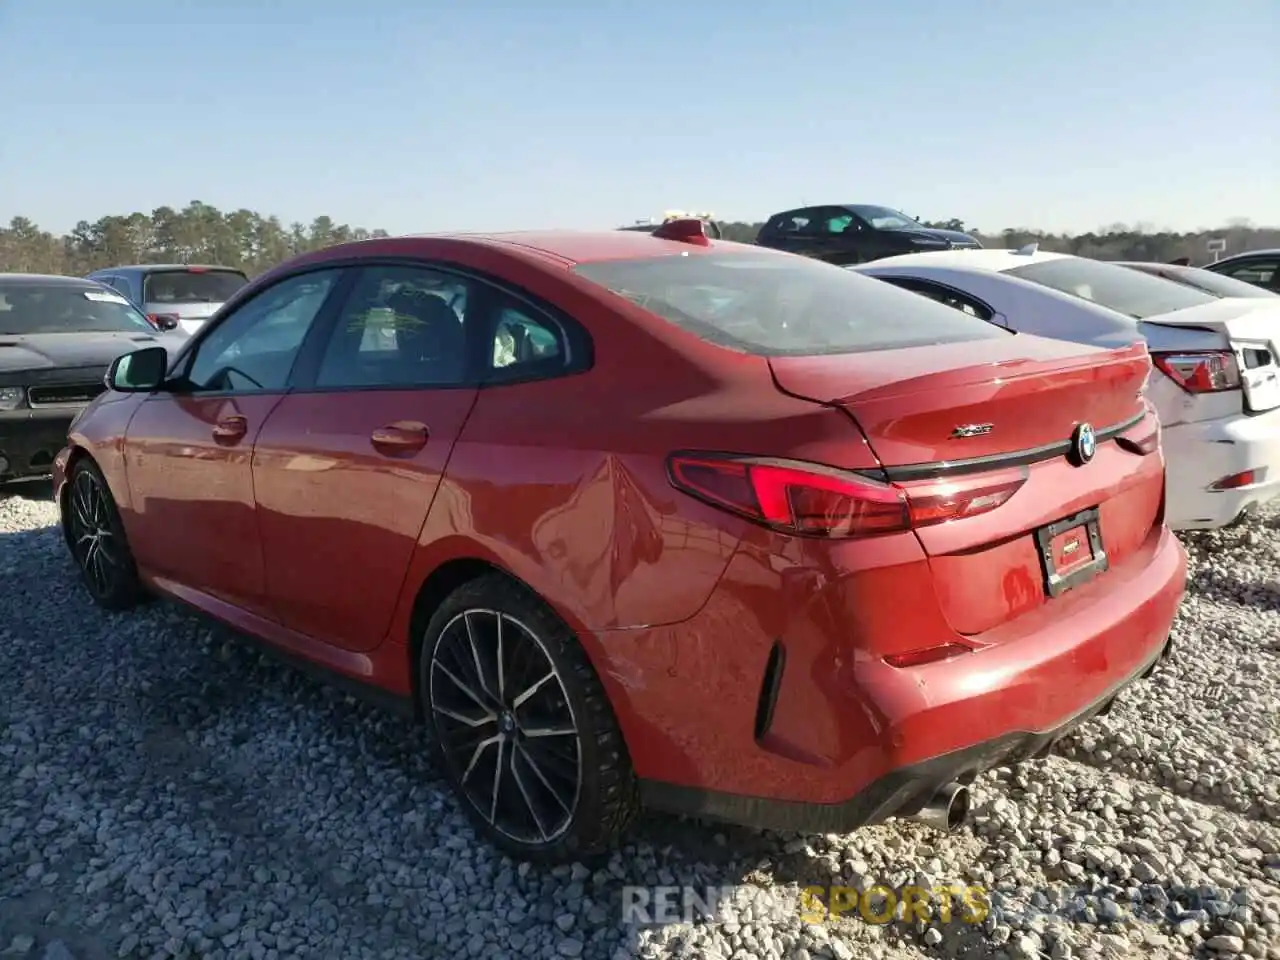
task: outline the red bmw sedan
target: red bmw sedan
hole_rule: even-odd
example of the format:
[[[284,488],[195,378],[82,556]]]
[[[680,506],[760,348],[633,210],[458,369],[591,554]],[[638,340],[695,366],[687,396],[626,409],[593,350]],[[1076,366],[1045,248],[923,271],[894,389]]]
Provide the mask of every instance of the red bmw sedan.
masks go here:
[[[1109,351],[1012,333],[916,295],[812,259],[707,238],[699,221],[675,221],[655,231],[399,237],[344,244],[297,258],[242,288],[174,357],[154,346],[116,360],[105,392],[73,424],[54,477],[67,544],[96,603],[120,611],[156,594],[176,600],[386,699],[429,726],[440,764],[478,828],[513,858],[570,860],[612,846],[642,806],[777,829],[834,833],[900,816],[963,823],[968,784],[983,769],[1044,753],[1069,727],[1100,710],[1163,655],[1185,582],[1185,554],[1164,525],[1164,465],[1157,419],[1141,395],[1150,364],[1143,346]]]

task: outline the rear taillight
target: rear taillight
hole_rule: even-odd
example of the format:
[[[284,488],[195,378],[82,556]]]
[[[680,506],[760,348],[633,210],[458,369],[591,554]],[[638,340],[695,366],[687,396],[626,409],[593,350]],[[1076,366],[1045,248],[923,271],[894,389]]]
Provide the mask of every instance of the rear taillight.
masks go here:
[[[1239,368],[1235,355],[1230,351],[1207,351],[1203,352],[1184,352],[1152,353],[1153,364],[1185,391],[1195,394],[1219,392],[1241,388],[1242,382]]]
[[[785,533],[817,537],[852,538],[896,533],[987,513],[1005,503],[1027,481],[1026,469],[1006,471],[997,478],[915,482],[901,486],[815,464],[794,461],[705,453],[680,453],[668,458],[668,473],[674,487],[703,501]]]
[[[172,329],[178,325],[180,318],[177,314],[147,314],[146,318],[156,329],[161,330]]]

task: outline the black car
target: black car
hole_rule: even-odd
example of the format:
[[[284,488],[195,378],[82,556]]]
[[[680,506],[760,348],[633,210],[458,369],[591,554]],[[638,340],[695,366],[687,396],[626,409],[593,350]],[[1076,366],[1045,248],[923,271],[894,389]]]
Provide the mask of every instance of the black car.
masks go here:
[[[772,215],[761,229],[755,241],[757,245],[813,257],[842,266],[855,264],[906,253],[959,248],[982,248],[975,238],[962,232],[929,227],[898,211],[882,206],[863,204],[833,204],[799,208]]]
[[[53,458],[66,443],[69,426],[80,411],[105,389],[104,376],[114,358],[145,346],[163,345],[173,353],[182,346],[186,338],[158,332],[133,305],[117,292],[91,280],[57,276],[0,274],[0,482],[48,474]]]

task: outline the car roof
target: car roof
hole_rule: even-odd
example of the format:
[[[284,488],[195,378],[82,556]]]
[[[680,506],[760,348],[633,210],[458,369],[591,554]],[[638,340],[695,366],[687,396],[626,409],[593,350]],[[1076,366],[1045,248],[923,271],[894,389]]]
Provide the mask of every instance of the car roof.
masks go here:
[[[1066,254],[1039,251],[1029,254],[1021,254],[1013,249],[987,248],[983,249],[961,249],[905,254],[878,259],[865,264],[867,268],[888,267],[934,267],[982,272],[1002,272],[1029,264],[1074,257]]]
[[[704,245],[660,238],[649,232],[613,229],[592,231],[558,230],[425,234],[352,241],[317,251],[311,257],[322,260],[337,259],[347,256],[375,255],[393,250],[398,253],[413,255],[416,247],[447,243],[463,243],[518,253],[569,268],[581,263],[682,255],[697,255],[713,252],[748,251],[767,256],[787,256],[780,253],[753,245],[710,239]],[[424,250],[424,256],[435,253]]]
[[[1280,255],[1280,248],[1264,248],[1240,252],[1230,256],[1221,258],[1213,264],[1206,266],[1215,266],[1232,261],[1250,258],[1257,256],[1267,256],[1267,257]]]
[[[126,270],[130,270],[145,273],[151,272],[192,270],[201,271],[231,271],[239,273],[244,273],[241,269],[225,265],[207,264],[184,264],[180,263],[164,264],[150,263],[152,264],[139,264],[117,265],[93,271],[91,275]]]
[[[62,275],[52,275],[25,273],[0,273],[0,284],[13,286],[22,285],[55,285],[96,289],[102,286],[94,280]]]

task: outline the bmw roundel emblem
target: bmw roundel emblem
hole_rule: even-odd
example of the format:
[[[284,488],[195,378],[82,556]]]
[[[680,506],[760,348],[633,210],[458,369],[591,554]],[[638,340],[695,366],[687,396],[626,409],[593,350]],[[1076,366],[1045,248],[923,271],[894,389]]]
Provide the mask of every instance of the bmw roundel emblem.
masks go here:
[[[1072,451],[1076,462],[1081,465],[1086,464],[1092,460],[1096,454],[1097,444],[1095,432],[1092,426],[1087,423],[1081,423],[1076,427],[1072,440]]]

